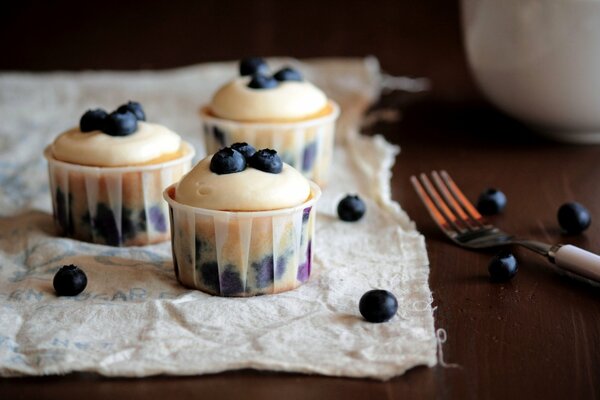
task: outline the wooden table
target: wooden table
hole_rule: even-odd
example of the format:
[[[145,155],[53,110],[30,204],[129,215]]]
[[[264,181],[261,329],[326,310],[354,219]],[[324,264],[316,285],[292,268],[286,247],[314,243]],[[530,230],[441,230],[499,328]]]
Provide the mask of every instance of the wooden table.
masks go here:
[[[89,7],[74,1],[50,5],[31,3],[5,5],[0,15],[0,70],[38,70],[96,68],[161,68],[222,59],[233,59],[245,54],[290,55],[299,57],[376,55],[389,73],[431,77],[434,85],[431,93],[418,95],[392,94],[383,98],[377,107],[400,109],[404,118],[398,123],[378,125],[373,129],[403,147],[394,169],[393,194],[426,237],[431,266],[430,285],[434,298],[436,328],[445,328],[449,337],[443,348],[445,362],[458,364],[459,368],[416,368],[388,382],[250,371],[193,377],[157,377],[145,379],[109,379],[87,374],[72,374],[62,377],[0,379],[0,399],[193,398],[296,399],[445,398],[468,399],[493,398],[600,398],[600,289],[559,275],[542,258],[516,248],[520,267],[518,275],[508,284],[493,284],[488,281],[487,264],[493,252],[469,252],[453,245],[440,234],[409,185],[409,175],[434,169],[447,169],[472,200],[489,185],[504,190],[509,200],[505,213],[492,220],[508,232],[548,242],[569,242],[599,253],[600,245],[600,146],[566,146],[539,139],[528,128],[490,108],[477,94],[467,72],[460,42],[457,4],[453,2],[340,1],[295,3],[271,1],[248,2],[241,6],[232,1],[210,1],[191,7],[175,0],[165,5],[125,5],[111,0]],[[587,205],[595,220],[584,235],[561,237],[555,215],[560,204],[573,199]]]

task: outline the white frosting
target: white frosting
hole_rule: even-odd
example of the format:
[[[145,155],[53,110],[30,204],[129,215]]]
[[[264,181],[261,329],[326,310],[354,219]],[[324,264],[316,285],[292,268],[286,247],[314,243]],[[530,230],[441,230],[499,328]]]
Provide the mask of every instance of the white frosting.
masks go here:
[[[271,120],[280,121],[301,119],[317,114],[327,106],[327,97],[322,91],[312,84],[306,81],[281,81],[277,87],[266,89],[251,89],[247,85],[251,77],[241,77],[231,81],[222,87],[214,94],[210,106],[211,111],[215,116],[227,119],[243,121],[266,121]]]
[[[100,131],[82,132],[77,127],[65,132],[56,138],[52,145],[52,154],[56,159],[67,162],[84,165],[103,166],[107,167],[133,165],[146,163],[166,155],[178,152],[181,145],[181,137],[162,125],[138,121],[138,130],[129,136],[111,136]]]
[[[299,205],[306,201],[310,194],[310,186],[308,180],[292,167],[284,162],[282,172],[278,174],[268,173],[249,167],[240,172],[220,175],[210,171],[210,162],[213,156],[209,156],[197,164],[178,184],[176,188],[175,200],[180,203],[195,207],[215,210],[232,211],[261,211],[281,209]]]

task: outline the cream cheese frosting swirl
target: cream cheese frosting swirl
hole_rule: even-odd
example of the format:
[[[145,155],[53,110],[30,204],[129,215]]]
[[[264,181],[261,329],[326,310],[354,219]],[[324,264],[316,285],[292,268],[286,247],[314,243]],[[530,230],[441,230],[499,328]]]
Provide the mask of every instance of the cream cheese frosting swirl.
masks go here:
[[[53,156],[58,160],[82,165],[106,167],[134,165],[147,163],[169,154],[177,153],[181,146],[181,137],[162,125],[139,121],[137,131],[130,135],[124,136],[112,136],[99,131],[83,132],[78,128],[74,128],[61,134],[56,138],[51,147]]]
[[[261,211],[274,210],[297,206],[306,201],[310,195],[310,183],[299,172],[289,165],[284,163],[282,171],[277,174],[265,172],[249,167],[240,172],[220,175],[212,172],[209,167],[212,156],[208,156],[197,164],[178,184],[176,188],[175,201],[194,207],[225,211]]]
[[[261,89],[254,89],[247,86],[251,78],[246,76],[234,79],[220,88],[213,96],[210,106],[211,112],[217,117],[234,120],[251,122],[256,121],[283,121],[296,120],[309,117],[317,114],[325,108],[328,103],[326,95],[314,85],[306,81],[288,81],[280,82],[275,88]]]

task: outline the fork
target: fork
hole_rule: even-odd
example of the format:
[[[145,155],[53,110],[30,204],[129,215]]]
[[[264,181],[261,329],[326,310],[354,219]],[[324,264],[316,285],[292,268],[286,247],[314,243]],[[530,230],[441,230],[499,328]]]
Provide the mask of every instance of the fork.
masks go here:
[[[421,173],[418,178],[413,175],[410,179],[413,186],[434,221],[447,237],[460,246],[472,249],[481,249],[514,244],[519,245],[544,256],[551,262],[561,269],[600,283],[600,256],[575,246],[567,244],[561,244],[551,245],[537,241],[518,238],[501,230],[486,221],[458,187],[447,172],[443,170],[439,172],[435,171],[431,173],[433,184],[426,174]]]

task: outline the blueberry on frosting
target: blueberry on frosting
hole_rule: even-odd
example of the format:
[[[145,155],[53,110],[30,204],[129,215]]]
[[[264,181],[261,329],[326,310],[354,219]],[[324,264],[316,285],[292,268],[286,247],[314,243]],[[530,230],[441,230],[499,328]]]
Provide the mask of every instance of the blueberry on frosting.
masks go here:
[[[241,153],[247,161],[250,157],[251,157],[256,153],[256,149],[252,146],[245,142],[239,142],[231,145],[230,147],[235,150]]]
[[[300,72],[290,67],[284,67],[275,73],[273,76],[276,80],[281,82],[284,81],[303,81],[303,77]]]
[[[283,163],[275,150],[267,149],[263,149],[257,151],[249,160],[250,166],[261,171],[271,173],[277,174],[281,172],[283,167]]]
[[[105,126],[105,122],[108,116],[107,112],[102,109],[90,109],[84,113],[80,120],[80,128],[81,132],[89,132],[97,130],[103,130]]]
[[[107,134],[113,136],[126,136],[133,133],[137,130],[137,119],[134,113],[127,110],[123,112],[115,111],[108,115],[106,122],[105,127],[103,131]]]
[[[228,147],[220,150],[216,153],[213,156],[210,163],[210,170],[218,175],[234,173],[243,171],[246,167],[246,160],[240,152]]]
[[[269,89],[274,88],[278,85],[278,81],[274,78],[270,76],[259,74],[253,74],[252,78],[248,84],[248,87],[254,89]]]
[[[133,113],[138,121],[145,121],[146,119],[145,113],[140,103],[139,102],[129,101],[128,103],[120,106],[117,110],[117,112],[122,113],[126,112],[124,111],[129,111]]]
[[[241,76],[246,76],[250,75],[259,74],[265,75],[269,74],[269,69],[267,64],[263,58],[257,57],[250,57],[241,60],[239,66],[239,71]]]

